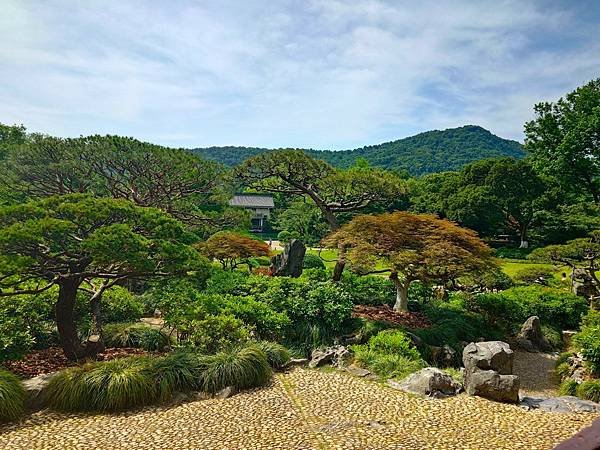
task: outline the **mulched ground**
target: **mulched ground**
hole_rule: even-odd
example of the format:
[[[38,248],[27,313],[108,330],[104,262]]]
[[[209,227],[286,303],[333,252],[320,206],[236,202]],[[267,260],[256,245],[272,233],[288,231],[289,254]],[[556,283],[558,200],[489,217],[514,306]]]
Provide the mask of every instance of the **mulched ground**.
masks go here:
[[[77,362],[68,361],[61,348],[54,347],[48,349],[32,351],[22,359],[13,361],[6,361],[3,364],[8,370],[25,379],[34,377],[42,374],[54,372],[68,367],[77,365]],[[108,348],[102,353],[98,354],[96,360],[100,361],[105,360],[110,360],[135,355],[144,355],[155,354],[136,348]]]
[[[414,329],[419,328],[426,328],[432,325],[424,314],[416,312],[398,312],[393,310],[390,306],[384,305],[375,306],[357,305],[354,308],[352,316],[377,321],[383,321],[397,326],[401,326]]]

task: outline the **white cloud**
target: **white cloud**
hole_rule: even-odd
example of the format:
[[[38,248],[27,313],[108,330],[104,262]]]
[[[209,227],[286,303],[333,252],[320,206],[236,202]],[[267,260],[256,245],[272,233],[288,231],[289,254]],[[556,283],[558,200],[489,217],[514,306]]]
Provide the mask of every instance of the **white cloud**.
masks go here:
[[[521,139],[523,122],[531,116],[533,102],[554,99],[600,73],[600,45],[594,38],[600,11],[581,11],[570,2],[558,3],[510,1],[427,1],[421,2],[328,0],[303,2],[219,1],[92,1],[76,3],[59,0],[42,2],[5,0],[0,18],[0,99],[0,122],[22,122],[32,130],[61,135],[97,133],[125,134],[164,144],[188,146],[221,145],[245,145],[344,148],[390,140],[421,131],[475,123],[506,137]]]

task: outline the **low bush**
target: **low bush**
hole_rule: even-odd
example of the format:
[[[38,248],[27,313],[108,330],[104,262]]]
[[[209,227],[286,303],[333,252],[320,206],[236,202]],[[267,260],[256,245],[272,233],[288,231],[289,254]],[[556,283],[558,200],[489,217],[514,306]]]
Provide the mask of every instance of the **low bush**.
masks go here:
[[[162,351],[170,345],[170,336],[164,331],[142,323],[129,324],[125,323],[116,323],[114,324],[108,324],[103,327],[104,338],[107,346],[112,347],[130,347],[141,348],[148,351]]]
[[[20,380],[10,372],[0,369],[0,422],[6,422],[16,420],[23,414],[25,406],[25,390]]]
[[[133,294],[125,288],[118,286],[114,286],[105,292],[102,297],[102,319],[104,323],[115,323],[134,322],[138,320],[143,316],[144,310],[144,302],[140,297]]]
[[[553,272],[550,270],[545,268],[533,266],[534,267],[526,267],[517,271],[514,275],[513,278],[515,281],[523,284],[531,284],[543,278],[546,281],[550,281],[554,279]]]
[[[581,326],[584,327],[589,327],[600,326],[600,310],[590,309],[589,310],[586,315],[582,318]]]
[[[517,332],[524,321],[529,317],[535,315],[539,317],[542,324],[562,329],[573,329],[578,327],[582,317],[588,310],[587,300],[583,298],[559,289],[540,286],[524,286],[513,288],[497,293],[472,296],[466,303],[467,308],[482,315],[489,324],[500,324],[508,333],[513,334]]]
[[[270,380],[272,372],[264,352],[256,346],[249,346],[240,349],[232,350],[211,355],[200,356],[198,362],[199,374],[197,386],[201,391],[213,393],[230,386],[239,389],[244,389],[262,386]]]
[[[600,325],[595,325],[593,326],[583,326],[580,332],[574,336],[572,342],[576,349],[580,350],[583,357],[587,362],[592,373],[596,375],[600,375]]]
[[[559,350],[563,348],[563,342],[562,335],[561,331],[551,326],[545,325],[541,326],[543,336],[551,346],[554,350]]]
[[[576,354],[574,352],[566,351],[568,352],[564,352],[560,353],[558,357],[556,362],[556,366],[568,362],[568,359]]]
[[[600,402],[600,380],[589,380],[583,382],[577,387],[576,392],[578,397],[585,400],[589,400],[595,402]]]
[[[567,362],[563,362],[561,363],[556,365],[555,372],[556,377],[560,380],[564,379],[570,375],[570,366]]]
[[[55,375],[50,381],[47,388],[47,400],[49,405],[55,409],[67,411],[118,411],[134,407],[143,406],[155,402],[157,398],[156,384],[151,369],[150,361],[146,358],[132,357],[97,363],[90,363],[64,370]]]
[[[191,347],[197,352],[211,354],[237,346],[247,342],[250,338],[250,330],[245,326],[244,322],[231,315],[211,315],[209,314],[200,319],[194,319],[181,322],[178,327],[180,334],[180,342],[185,345]]]
[[[345,271],[342,279],[342,288],[349,294],[351,299],[354,304],[374,305],[383,305],[387,304],[391,305],[395,301],[396,291],[392,282],[387,278],[376,276],[359,276],[348,271]]]
[[[420,353],[412,345],[410,339],[405,332],[395,329],[391,329],[382,331],[370,338],[367,344],[351,346],[355,356],[355,361],[362,366],[366,367],[381,377],[401,379],[427,365],[421,357]]]
[[[303,268],[306,269],[325,269],[325,265],[322,259],[317,255],[310,253],[306,253],[304,257],[303,264]]]
[[[258,348],[265,353],[268,362],[270,366],[274,369],[280,369],[286,365],[290,361],[291,357],[289,350],[282,345],[277,343],[265,341],[261,341],[255,344],[257,348]]]
[[[533,249],[531,248],[504,247],[502,247],[495,250],[495,256],[499,258],[508,259],[525,259]]]
[[[577,394],[578,383],[574,380],[570,379],[567,379],[560,384],[558,391],[559,395],[564,396],[576,396]]]

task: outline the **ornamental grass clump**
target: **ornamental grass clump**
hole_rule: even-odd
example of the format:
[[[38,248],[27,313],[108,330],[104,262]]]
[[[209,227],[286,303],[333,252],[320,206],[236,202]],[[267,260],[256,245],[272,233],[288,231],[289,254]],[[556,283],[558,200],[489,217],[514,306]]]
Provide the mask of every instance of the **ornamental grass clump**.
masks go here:
[[[188,392],[194,390],[198,384],[199,357],[193,353],[182,352],[160,358],[153,359],[151,365],[151,369],[154,380],[154,388],[156,391],[156,398],[160,401],[166,401],[170,399],[175,392]]]
[[[199,374],[198,387],[202,392],[215,393],[227,387],[233,387],[237,389],[243,389],[261,386],[267,383],[273,374],[265,353],[254,344],[240,349],[222,352],[212,355],[206,355],[198,357],[199,365]]]
[[[141,348],[148,351],[162,351],[170,345],[170,337],[162,330],[140,323],[131,324],[125,323],[106,324],[103,330],[104,336],[107,346],[112,347],[128,347]]]
[[[150,404],[157,400],[157,391],[154,377],[151,370],[152,364],[148,358],[134,358],[117,359],[105,362],[83,364],[83,366],[70,368],[60,372],[50,380],[48,387],[47,401],[50,406],[58,410],[71,411],[118,411]]]
[[[265,353],[265,355],[270,366],[274,369],[280,369],[286,365],[291,359],[291,355],[288,349],[280,344],[266,341],[262,341],[255,344],[255,346]]]
[[[577,388],[576,392],[578,397],[585,400],[589,400],[595,402],[600,402],[600,380],[589,380],[581,383]]]
[[[24,413],[25,391],[21,382],[16,376],[9,372],[4,370],[0,370],[0,422],[6,422],[18,419]]]

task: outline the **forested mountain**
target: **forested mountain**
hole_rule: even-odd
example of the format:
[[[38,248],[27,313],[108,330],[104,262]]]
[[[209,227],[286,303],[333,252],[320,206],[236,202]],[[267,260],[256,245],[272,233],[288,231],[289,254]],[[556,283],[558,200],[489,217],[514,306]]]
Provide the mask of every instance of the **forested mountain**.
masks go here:
[[[424,132],[407,138],[352,150],[337,151],[321,150],[304,150],[310,155],[324,160],[337,167],[349,167],[359,158],[364,158],[373,166],[399,170],[405,170],[414,175],[452,170],[456,170],[467,164],[476,160],[493,157],[509,156],[519,158],[524,155],[522,147],[518,142],[501,138],[478,126],[469,125],[457,128]],[[270,150],[265,148],[243,147],[211,147],[193,149],[192,151],[208,159],[218,161],[230,166],[237,165],[247,158]]]

